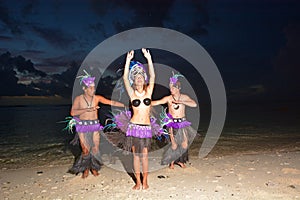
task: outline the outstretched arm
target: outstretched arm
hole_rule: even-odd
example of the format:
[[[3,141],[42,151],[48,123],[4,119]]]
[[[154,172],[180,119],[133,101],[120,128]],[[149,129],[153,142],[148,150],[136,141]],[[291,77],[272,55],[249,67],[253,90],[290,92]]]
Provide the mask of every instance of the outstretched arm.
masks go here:
[[[132,96],[133,90],[131,86],[128,78],[129,74],[129,70],[130,62],[134,55],[134,51],[132,49],[131,51],[127,53],[125,66],[124,69],[123,79],[126,90],[130,98],[131,94]]]
[[[151,104],[153,106],[164,104],[166,104],[168,101],[169,96],[167,96],[159,100],[152,101]]]
[[[106,99],[105,97],[98,95],[96,97],[98,101],[99,102],[103,104],[112,105],[112,106],[121,107],[125,107],[123,103],[117,101]]]
[[[150,52],[148,52],[150,51],[144,48],[142,48],[142,53],[143,51],[144,56],[147,60],[148,61],[149,75],[150,76],[149,79],[149,83],[148,90],[150,94],[152,94],[154,86],[155,80],[155,75],[154,68]]]

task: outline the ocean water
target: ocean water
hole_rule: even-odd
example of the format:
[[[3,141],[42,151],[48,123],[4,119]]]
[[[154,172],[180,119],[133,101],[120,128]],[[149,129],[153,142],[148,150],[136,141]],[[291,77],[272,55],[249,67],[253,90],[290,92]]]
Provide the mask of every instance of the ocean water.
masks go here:
[[[72,164],[74,160],[74,153],[80,149],[73,149],[69,142],[73,139],[74,135],[62,130],[66,125],[66,123],[57,123],[64,120],[69,114],[71,105],[56,106],[16,106],[0,107],[0,169],[7,168],[17,168],[47,165]],[[226,122],[221,137],[216,146],[216,150],[217,154],[226,152],[248,150],[244,148],[249,148],[253,150],[260,147],[272,149],[277,147],[286,148],[300,149],[300,111],[296,106],[276,105],[253,105],[251,106],[229,106],[228,109]],[[195,143],[195,152],[197,152],[205,136],[205,128],[200,127],[200,133],[201,135]],[[107,112],[101,111],[100,115],[102,116]]]
[[[0,164],[2,167],[25,167],[33,163],[37,164],[50,163],[60,163],[70,159],[70,154],[68,151],[68,143],[73,137],[73,135],[61,130],[64,128],[65,124],[59,123],[58,122],[63,120],[69,114],[70,106],[22,106],[16,107],[12,106],[10,107],[0,107],[0,154]]]

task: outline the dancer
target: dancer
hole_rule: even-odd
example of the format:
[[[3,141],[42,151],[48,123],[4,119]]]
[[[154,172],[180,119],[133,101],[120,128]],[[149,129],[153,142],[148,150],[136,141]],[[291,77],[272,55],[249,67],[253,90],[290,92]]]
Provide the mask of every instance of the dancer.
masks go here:
[[[75,98],[71,110],[71,114],[74,118],[69,122],[70,126],[75,125],[77,133],[72,142],[72,144],[77,144],[79,139],[80,144],[82,151],[81,155],[75,162],[73,167],[68,171],[75,174],[82,173],[82,178],[87,178],[90,169],[91,173],[95,176],[99,175],[98,171],[100,170],[101,166],[101,160],[99,148],[100,140],[100,132],[103,128],[100,124],[98,119],[98,115],[99,103],[106,104],[119,107],[124,107],[124,104],[119,102],[107,99],[100,95],[95,95],[95,82],[94,84],[95,77],[91,77],[84,69],[85,75],[78,77],[81,78],[80,84],[82,85],[83,93]]]
[[[170,169],[174,169],[174,163],[179,165],[180,167],[185,168],[186,166],[185,164],[188,160],[188,147],[191,143],[196,135],[196,131],[191,128],[191,122],[186,120],[185,111],[185,106],[193,107],[197,106],[196,102],[187,95],[181,93],[181,83],[178,79],[183,76],[180,74],[176,74],[175,75],[173,71],[173,75],[170,79],[169,87],[171,95],[165,97],[159,100],[152,101],[152,106],[163,104],[168,104],[168,113],[163,113],[162,125],[167,128],[170,136],[171,143],[169,148],[164,154],[162,161],[163,165],[169,164]]]
[[[151,56],[149,51],[143,48],[142,50],[144,57],[148,60],[149,74],[149,79],[148,78],[144,67],[142,64],[136,61],[131,61],[135,55],[133,50],[127,53],[126,61],[125,66],[123,78],[125,87],[129,96],[132,105],[132,109],[133,113],[128,126],[126,133],[126,145],[130,147],[133,154],[133,165],[136,179],[136,183],[132,189],[139,190],[141,185],[140,168],[140,159],[142,162],[142,170],[143,174],[142,179],[142,189],[146,189],[149,187],[147,182],[148,174],[148,151],[150,151],[152,134],[150,117],[151,99],[154,86],[155,74]],[[148,79],[149,80],[148,84],[147,83]]]

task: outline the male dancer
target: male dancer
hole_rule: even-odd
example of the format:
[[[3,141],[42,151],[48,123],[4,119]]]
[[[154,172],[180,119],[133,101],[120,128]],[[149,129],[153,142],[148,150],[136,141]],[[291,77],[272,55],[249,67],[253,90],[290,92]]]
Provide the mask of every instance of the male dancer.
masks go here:
[[[169,84],[171,95],[165,97],[159,100],[151,101],[153,106],[167,103],[168,107],[168,114],[165,114],[163,121],[163,125],[167,127],[169,132],[171,143],[170,147],[164,154],[162,161],[162,165],[169,164],[170,169],[174,169],[174,163],[179,165],[180,167],[185,168],[185,164],[188,159],[188,147],[191,143],[196,135],[196,131],[190,127],[191,124],[192,123],[186,120],[185,111],[185,106],[193,107],[197,106],[196,102],[187,95],[180,92],[181,88],[181,82],[177,79],[180,77],[184,77],[180,74],[173,74],[174,75],[170,78],[170,82]]]
[[[100,139],[100,135],[99,131],[103,128],[99,122],[98,115],[99,103],[111,105],[113,106],[124,107],[124,104],[122,103],[107,99],[100,95],[95,95],[95,77],[91,77],[85,70],[86,75],[80,76],[81,79],[80,84],[82,85],[83,93],[75,98],[71,110],[71,114],[73,117],[77,133],[75,137],[71,143],[77,143],[79,138],[80,145],[82,149],[82,153],[80,157],[76,161],[73,166],[69,171],[70,172],[76,174],[82,172],[82,178],[87,178],[90,169],[91,173],[95,176],[99,175],[98,171],[100,170],[101,166],[101,159],[99,149]]]

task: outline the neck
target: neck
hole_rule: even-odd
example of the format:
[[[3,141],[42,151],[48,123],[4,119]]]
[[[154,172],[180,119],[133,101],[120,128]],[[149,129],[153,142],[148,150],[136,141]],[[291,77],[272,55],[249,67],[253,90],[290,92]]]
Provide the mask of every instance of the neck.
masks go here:
[[[141,93],[144,91],[143,86],[137,86],[136,88],[136,92],[137,90],[140,94]]]
[[[85,93],[83,94],[86,99],[90,99],[93,98],[94,95],[92,95],[92,96]]]
[[[180,97],[180,93],[177,93],[172,95],[175,99],[176,98]]]

